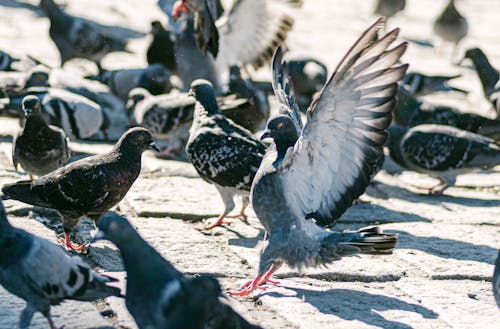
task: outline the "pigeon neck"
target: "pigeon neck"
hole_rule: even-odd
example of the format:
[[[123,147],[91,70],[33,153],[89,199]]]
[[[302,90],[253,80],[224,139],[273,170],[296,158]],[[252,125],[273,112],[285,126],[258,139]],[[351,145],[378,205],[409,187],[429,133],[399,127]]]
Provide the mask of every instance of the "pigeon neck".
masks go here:
[[[49,18],[51,22],[51,28],[56,28],[62,30],[68,28],[71,23],[71,18],[64,11],[60,9],[58,5],[51,0],[47,1],[43,8]]]
[[[291,134],[284,134],[278,137],[275,137],[274,139],[276,147],[277,154],[277,158],[275,164],[279,164],[284,158],[289,148],[294,146],[298,138],[298,136],[295,132],[295,135]]]
[[[413,117],[417,114],[420,109],[420,102],[407,90],[404,87],[400,86],[397,93],[396,98],[395,106],[393,110],[393,117],[394,123],[398,124],[406,127]]]
[[[215,97],[216,96],[210,95],[210,97],[204,97],[196,101],[202,106],[197,106],[198,111],[202,111],[209,115],[219,114],[221,113]]]
[[[484,90],[486,96],[488,97],[494,92],[495,86],[499,79],[499,74],[496,69],[492,67],[484,53],[482,51],[478,51],[470,57],[477,72]]]
[[[142,151],[138,149],[136,145],[130,145],[126,140],[122,140],[115,145],[114,150],[111,152],[117,152],[119,155],[120,159],[125,159],[131,163],[138,164],[139,170],[140,170],[141,165]]]
[[[390,155],[393,160],[398,164],[405,167],[405,162],[402,154],[401,147],[401,141],[403,137],[407,132],[407,128],[401,126],[393,125],[388,128],[389,133],[389,137],[386,144],[389,150]]]
[[[25,122],[24,129],[25,132],[35,132],[33,133],[40,131],[41,129],[48,128],[48,124],[45,119],[41,113],[32,113],[26,120]]]

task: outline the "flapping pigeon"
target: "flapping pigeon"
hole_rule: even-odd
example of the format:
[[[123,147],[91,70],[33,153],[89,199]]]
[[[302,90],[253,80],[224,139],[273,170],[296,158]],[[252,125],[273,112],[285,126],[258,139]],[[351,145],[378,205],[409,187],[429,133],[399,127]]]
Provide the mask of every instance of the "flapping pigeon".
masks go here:
[[[71,257],[60,247],[46,240],[33,235],[23,230],[14,227],[8,222],[4,208],[0,200],[0,248],[2,252],[0,256],[0,284],[9,292],[25,300],[27,304],[20,316],[19,328],[28,328],[35,312],[40,312],[48,321],[51,329],[57,329],[50,315],[51,305],[57,305],[66,300],[91,301],[112,296],[121,296],[119,288],[109,286],[106,284],[117,280],[94,272],[87,263],[75,256]]]
[[[423,124],[438,124],[450,126],[489,137],[493,139],[500,139],[500,119],[493,120],[473,113],[464,113],[452,107],[447,106],[424,103],[419,100],[408,91],[404,86],[400,86],[397,93],[396,102],[393,112],[393,124],[400,125],[406,127],[412,127]]]
[[[413,95],[418,97],[423,96],[437,92],[442,92],[453,91],[465,94],[468,94],[468,91],[455,87],[449,85],[448,82],[454,79],[459,78],[463,75],[445,76],[431,76],[420,73],[414,72],[410,72],[405,75],[401,82]]]
[[[165,66],[170,72],[175,73],[177,72],[175,57],[175,53],[174,44],[172,40],[173,36],[172,36],[170,31],[167,31],[159,21],[153,21],[151,24],[151,30],[152,40],[147,50],[147,61],[149,65],[156,64],[161,64]]]
[[[400,165],[410,170],[428,174],[441,182],[433,187],[421,187],[421,189],[428,190],[430,194],[442,194],[444,190],[455,183],[457,174],[473,170],[492,167],[500,164],[500,144],[489,138],[449,126],[425,124],[411,128],[407,128],[394,125],[389,128],[390,136],[387,144],[391,158]]]
[[[243,195],[243,206],[238,216],[246,217],[244,211],[249,202],[248,196],[252,182],[266,149],[264,145],[253,137],[250,132],[237,125],[222,114],[217,103],[212,85],[207,80],[195,80],[190,87],[197,100],[195,107],[194,117],[186,149],[188,157],[198,173],[204,180],[215,185],[225,205],[225,209],[214,224],[210,225],[208,229],[221,225],[224,219],[234,207],[233,197],[238,194]]]
[[[467,20],[457,9],[455,5],[455,0],[449,0],[448,4],[444,9],[442,13],[438,16],[434,22],[433,26],[435,34],[439,37],[445,41],[450,42],[454,44],[453,54],[455,53],[458,45],[461,40],[467,35],[468,31],[468,25]]]
[[[286,97],[280,103],[280,114],[270,119],[262,138],[270,137],[275,141],[267,151],[252,185],[251,194],[253,209],[269,236],[261,254],[256,278],[246,283],[235,295],[246,295],[270,281],[270,277],[285,263],[294,268],[299,268],[324,265],[342,257],[359,253],[382,254],[390,253],[397,243],[397,235],[383,233],[379,227],[368,227],[355,232],[341,233],[328,231],[323,228],[334,225],[335,221],[365,190],[383,152],[382,148],[387,136],[385,130],[389,125],[398,82],[404,75],[408,65],[394,66],[407,48],[404,43],[388,50],[399,34],[397,29],[376,41],[372,41],[385,21],[381,18],[364,33],[347,53],[307,112],[309,118],[301,131],[296,106],[285,90],[278,90],[277,98]]]
[[[215,278],[208,276],[203,276],[192,278],[186,278],[144,240],[126,219],[113,213],[106,213],[99,222],[99,229],[95,239],[104,238],[114,243],[120,250],[127,273],[126,302],[127,308],[140,329],[151,328],[178,329],[256,329],[260,327],[250,324],[221,299],[222,293],[218,282]]]
[[[496,262],[492,281],[493,283],[493,291],[496,302],[499,308],[500,308],[500,251],[499,251]]]
[[[15,169],[20,165],[30,175],[31,180],[33,175],[39,176],[44,175],[54,170],[67,163],[70,158],[70,152],[68,144],[68,140],[63,130],[57,127],[49,126],[41,112],[40,100],[35,96],[26,96],[23,100],[23,107],[26,117],[24,126],[15,137],[13,141],[13,152],[12,156]]]
[[[96,221],[102,214],[121,201],[139,175],[141,168],[141,156],[144,151],[149,149],[158,150],[152,139],[151,133],[143,128],[134,128],[126,131],[110,152],[89,157],[73,162],[46,175],[33,180],[26,180],[4,185],[2,191],[5,196],[36,206],[54,209],[60,214],[64,232],[64,243],[67,248],[75,250],[81,250],[83,246],[76,246],[71,243],[69,235],[82,217],[87,216]]]
[[[12,63],[20,61],[19,60],[19,59],[12,56],[5,52],[0,50],[0,71],[11,71],[15,70],[12,67]]]
[[[472,61],[482,85],[484,94],[485,96],[495,109],[499,118],[500,116],[500,91],[499,72],[489,63],[488,59],[482,50],[478,48],[473,48],[467,50],[465,54],[465,58],[468,58]]]
[[[95,62],[99,69],[101,68],[100,63],[103,57],[110,52],[127,51],[125,41],[115,36],[108,34],[89,22],[78,17],[72,16],[66,13],[52,0],[41,0],[40,5],[50,20],[50,27],[49,34],[59,51],[61,59],[61,66],[68,61],[74,58],[83,58]]]
[[[89,78],[93,80],[96,80],[107,85],[113,93],[125,102],[126,102],[130,91],[135,88],[144,88],[154,95],[168,93],[172,87],[170,83],[170,72],[161,64],[153,64],[145,68],[135,69],[122,69],[109,71],[103,70],[97,75]]]

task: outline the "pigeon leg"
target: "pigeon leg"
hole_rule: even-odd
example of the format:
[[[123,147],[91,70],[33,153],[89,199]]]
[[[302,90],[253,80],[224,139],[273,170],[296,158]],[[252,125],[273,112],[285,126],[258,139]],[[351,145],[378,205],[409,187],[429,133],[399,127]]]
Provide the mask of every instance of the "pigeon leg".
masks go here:
[[[51,317],[50,316],[47,318],[50,328],[51,329],[63,329],[61,328],[56,327]]]
[[[223,224],[227,224],[229,223],[224,223],[224,218],[229,217],[228,214],[233,210],[235,206],[233,198],[233,192],[231,190],[218,185],[215,185],[223,201],[225,208],[223,213],[218,217],[217,221],[206,228],[208,230],[212,229]]]
[[[257,289],[265,290],[266,288],[260,286],[269,283],[275,285],[279,284],[278,282],[270,279],[270,277],[282,266],[281,262],[280,264],[273,264],[272,266],[264,275],[258,276],[254,279],[249,281],[242,285],[241,290],[234,292],[230,292],[230,295],[235,296],[246,296],[250,293]]]
[[[235,215],[228,215],[225,217],[230,218],[241,218],[246,221],[248,217],[249,216],[245,214],[245,210],[249,203],[249,198],[248,196],[244,196],[242,200],[242,207],[239,213]]]
[[[224,218],[227,217],[223,214],[221,214],[218,218],[216,222],[212,224],[207,227],[206,226],[206,230],[209,230],[214,228],[223,224],[230,224],[230,222],[226,221],[224,221]]]
[[[34,307],[30,304],[28,303],[21,313],[19,323],[19,327],[22,328],[28,328],[30,324],[35,311]]]
[[[180,155],[181,150],[177,147],[168,147],[159,153],[155,154],[155,157],[158,158],[167,158],[172,156],[173,155]]]
[[[62,243],[68,251],[69,250],[78,251],[82,251],[84,247],[81,245],[73,244],[70,239],[70,237],[68,233],[64,232],[64,239],[59,239],[60,243]]]

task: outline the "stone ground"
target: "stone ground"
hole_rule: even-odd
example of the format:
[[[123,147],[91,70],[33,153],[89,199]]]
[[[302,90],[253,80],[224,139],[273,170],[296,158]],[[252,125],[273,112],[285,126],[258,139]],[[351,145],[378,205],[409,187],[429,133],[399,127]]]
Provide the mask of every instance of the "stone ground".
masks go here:
[[[393,255],[383,257],[367,256],[345,258],[324,269],[310,269],[301,274],[289,269],[279,270],[280,285],[252,299],[229,299],[232,305],[250,320],[267,328],[492,328],[500,319],[491,291],[493,264],[500,245],[500,169],[461,175],[456,186],[447,190],[444,196],[433,197],[422,194],[413,185],[425,186],[435,182],[427,176],[403,171],[388,160],[363,198],[367,203],[353,206],[342,217],[336,229],[356,229],[365,225],[380,224],[386,230],[399,233],[399,244]],[[158,160],[150,154],[145,154],[142,174],[117,210],[131,220],[143,237],[177,267],[188,274],[209,273],[219,278],[225,291],[236,289],[244,280],[255,274],[258,255],[257,249],[264,232],[252,212],[247,223],[235,219],[231,225],[215,229],[209,236],[197,230],[213,220],[223,207],[214,187],[198,178],[190,163]],[[361,0],[307,0],[303,8],[293,13],[298,21],[290,39],[291,49],[320,58],[332,68],[361,31],[373,21],[371,14],[374,2]],[[47,36],[48,22],[29,5],[37,2],[0,0],[0,47],[18,56],[28,52],[53,65],[57,64],[57,53]],[[470,96],[438,95],[433,101],[455,104],[464,110],[488,114],[488,105],[482,98],[479,82],[470,69],[450,65],[448,49],[436,49],[411,43],[404,60],[412,63],[412,69],[432,73],[464,74],[456,85],[471,90]],[[151,19],[163,18],[152,0],[113,1],[109,0],[77,0],[68,2],[68,10],[104,23],[129,27],[123,32],[146,33]],[[52,309],[55,322],[68,328],[136,328],[120,299],[110,298],[96,303],[66,302]],[[493,65],[500,68],[500,49],[498,39],[500,4],[497,0],[464,0],[457,3],[470,20],[470,35],[462,47],[479,45],[490,55]],[[433,42],[431,23],[446,1],[409,0],[406,12],[390,22],[389,26],[401,26],[403,39]],[[12,224],[56,242],[57,222],[45,225],[35,219],[53,218],[52,214],[37,215],[33,208],[14,201],[5,203]],[[13,170],[10,159],[11,135],[18,129],[15,120],[0,118],[0,185],[27,177]],[[94,266],[120,278],[125,277],[118,252],[111,243],[99,242],[91,247],[87,259]],[[0,328],[14,328],[24,302],[0,288]],[[106,57],[105,67],[142,66],[147,36],[132,40],[131,47],[137,54],[117,54]],[[72,150],[92,154],[109,150],[110,144],[73,142]],[[88,241],[94,227],[85,221],[78,226],[78,237]],[[45,320],[37,313],[31,328],[47,328]],[[262,77],[269,78],[269,68],[257,73]]]

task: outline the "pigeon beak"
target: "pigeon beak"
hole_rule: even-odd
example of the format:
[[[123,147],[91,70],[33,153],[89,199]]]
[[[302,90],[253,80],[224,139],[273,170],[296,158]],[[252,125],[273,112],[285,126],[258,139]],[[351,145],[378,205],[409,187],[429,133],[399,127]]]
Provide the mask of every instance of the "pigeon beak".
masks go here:
[[[156,152],[160,152],[160,150],[156,145],[154,142],[151,142],[149,145],[149,149],[150,149]]]
[[[32,110],[30,109],[25,109],[25,117],[31,116],[30,115],[32,112]]]
[[[265,130],[263,134],[260,138],[261,141],[267,138],[270,138],[271,136],[271,132],[268,128],[267,130]]]
[[[104,240],[105,239],[105,235],[103,231],[99,230],[98,230],[94,236],[91,241],[91,244],[96,242],[100,240]]]

